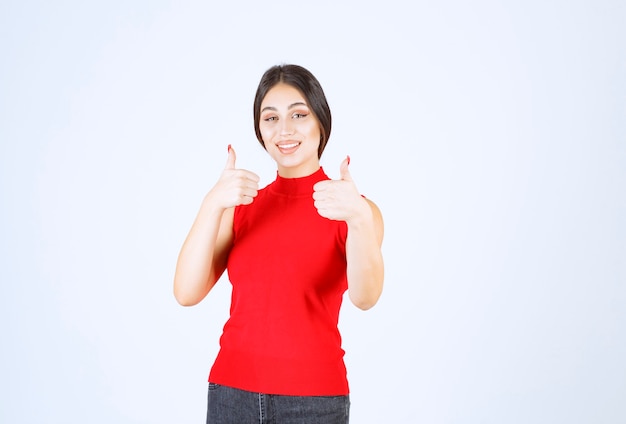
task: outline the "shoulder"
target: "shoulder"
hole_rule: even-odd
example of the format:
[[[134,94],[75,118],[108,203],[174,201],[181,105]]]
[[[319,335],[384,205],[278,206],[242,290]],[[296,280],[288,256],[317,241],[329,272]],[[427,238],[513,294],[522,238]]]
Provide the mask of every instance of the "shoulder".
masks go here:
[[[366,201],[372,210],[372,212],[373,212],[382,216],[382,214],[379,207],[378,206],[374,201],[364,196],[363,197]]]

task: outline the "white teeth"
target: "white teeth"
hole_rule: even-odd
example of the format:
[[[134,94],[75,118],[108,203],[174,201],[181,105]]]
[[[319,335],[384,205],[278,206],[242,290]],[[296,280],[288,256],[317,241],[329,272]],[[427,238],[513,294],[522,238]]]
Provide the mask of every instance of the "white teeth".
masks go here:
[[[278,147],[282,149],[288,149],[292,148],[297,147],[299,143],[293,143],[291,144],[287,144],[279,145]]]

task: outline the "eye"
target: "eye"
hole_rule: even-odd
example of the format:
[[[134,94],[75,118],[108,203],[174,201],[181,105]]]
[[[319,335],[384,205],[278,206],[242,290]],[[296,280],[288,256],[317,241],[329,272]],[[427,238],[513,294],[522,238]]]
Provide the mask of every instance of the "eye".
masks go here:
[[[298,119],[302,119],[308,116],[308,114],[306,113],[295,113],[293,116],[293,118]]]
[[[272,122],[277,120],[278,118],[275,116],[268,116],[270,117],[265,117],[263,120],[267,122]]]

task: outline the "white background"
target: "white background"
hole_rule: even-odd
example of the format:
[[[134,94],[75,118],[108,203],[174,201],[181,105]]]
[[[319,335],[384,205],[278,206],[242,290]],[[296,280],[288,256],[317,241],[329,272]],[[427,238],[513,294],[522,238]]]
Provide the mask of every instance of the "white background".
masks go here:
[[[351,172],[361,192],[378,203],[385,217],[386,290],[376,308],[362,313],[346,301],[340,319],[352,392],[352,423],[626,423],[626,7],[623,1],[315,1],[302,2],[126,1],[3,1],[0,5],[0,326],[1,332],[0,423],[204,423],[208,373],[228,311],[229,283],[224,278],[202,304],[189,309],[177,305],[171,291],[176,256],[203,197],[224,167],[228,143],[238,151],[238,165],[260,174],[264,184],[274,179],[275,167],[253,136],[252,99],[261,74],[274,63],[298,63],[310,69],[321,81],[333,111],[334,127],[322,164],[331,177],[338,177],[340,160],[351,155]]]

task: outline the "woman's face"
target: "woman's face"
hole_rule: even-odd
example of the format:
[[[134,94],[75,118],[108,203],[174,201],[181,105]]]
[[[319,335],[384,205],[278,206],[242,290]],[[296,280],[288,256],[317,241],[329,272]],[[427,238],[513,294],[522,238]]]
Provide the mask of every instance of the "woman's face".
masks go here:
[[[309,108],[306,100],[299,90],[290,85],[279,83],[269,90],[261,104],[259,127],[262,139],[269,154],[276,161],[279,175],[286,178],[293,178],[307,176],[318,170],[320,166],[318,155],[321,134],[319,121]]]

